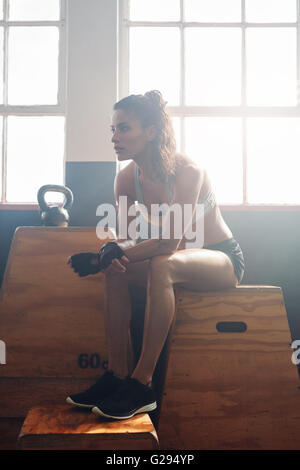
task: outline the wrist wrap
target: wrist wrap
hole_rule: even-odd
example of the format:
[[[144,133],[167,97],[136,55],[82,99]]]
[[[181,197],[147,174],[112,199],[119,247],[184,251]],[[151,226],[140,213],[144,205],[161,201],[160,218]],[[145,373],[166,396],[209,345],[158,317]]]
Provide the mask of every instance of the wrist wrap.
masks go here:
[[[112,260],[116,258],[119,259],[125,254],[124,252],[116,242],[108,242],[102,246],[99,252],[99,264],[101,268],[101,270],[107,268],[112,262]]]

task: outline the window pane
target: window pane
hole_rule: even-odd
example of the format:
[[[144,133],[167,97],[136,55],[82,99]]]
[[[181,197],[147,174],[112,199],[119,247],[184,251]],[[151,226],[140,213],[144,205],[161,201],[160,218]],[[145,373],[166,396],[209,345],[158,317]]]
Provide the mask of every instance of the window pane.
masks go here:
[[[58,28],[54,27],[10,27],[9,32],[8,76],[8,104],[28,105],[47,104],[57,104],[58,80],[58,56],[59,34]]]
[[[59,4],[59,0],[9,0],[9,20],[13,21],[48,20],[59,20],[60,11]]]
[[[250,203],[300,203],[299,181],[300,167],[300,141],[299,137],[300,133],[300,118],[248,118],[247,123],[248,185],[248,199]]]
[[[64,152],[64,117],[56,116],[30,117],[8,116],[7,165],[7,198],[8,202],[37,202],[37,192],[40,187],[45,184],[63,184]]]
[[[3,20],[3,0],[0,0],[0,20]]]
[[[245,6],[246,14],[246,22],[297,22],[297,0],[246,0]]]
[[[180,67],[180,42],[179,29],[171,27],[167,28],[152,27],[146,28],[140,28],[131,28],[130,33],[129,86],[130,94],[144,93],[149,90],[156,89],[160,90],[169,105],[179,105]]]
[[[237,22],[241,21],[241,0],[184,0],[184,12],[186,21],[209,22]]]
[[[186,60],[185,74],[186,88],[186,104],[191,105],[213,105],[217,106],[224,105],[239,105],[241,98],[241,30],[236,28],[187,28],[186,35],[185,60]]]
[[[297,56],[296,49],[297,45],[296,28],[248,28],[246,38],[247,78],[247,99],[248,105],[279,106],[293,106],[297,104]]]
[[[151,2],[148,0],[130,0],[130,20],[135,21],[143,20],[144,21],[175,21],[180,19],[180,0],[151,0]]]
[[[3,44],[4,32],[4,28],[2,27],[0,27],[0,104],[3,104],[3,61],[4,63],[3,56]]]
[[[186,146],[185,153],[202,167],[206,168],[216,194],[217,199],[220,204],[241,203],[243,198],[242,193],[243,172],[242,169],[242,122],[240,118],[194,117],[185,118],[185,128]]]

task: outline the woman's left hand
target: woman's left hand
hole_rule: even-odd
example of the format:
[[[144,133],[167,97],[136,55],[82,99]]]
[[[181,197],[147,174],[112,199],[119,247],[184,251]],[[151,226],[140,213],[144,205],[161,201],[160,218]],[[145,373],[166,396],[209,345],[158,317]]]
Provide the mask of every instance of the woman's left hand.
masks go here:
[[[95,274],[100,271],[99,258],[98,253],[88,252],[84,252],[82,253],[78,253],[73,255],[68,258],[67,262],[71,267],[74,271],[76,273],[81,277],[83,277],[91,274]]]
[[[106,273],[111,274],[118,273],[122,273],[126,272],[126,267],[129,262],[128,258],[124,255],[119,259],[115,258],[113,259],[111,264],[103,271]]]

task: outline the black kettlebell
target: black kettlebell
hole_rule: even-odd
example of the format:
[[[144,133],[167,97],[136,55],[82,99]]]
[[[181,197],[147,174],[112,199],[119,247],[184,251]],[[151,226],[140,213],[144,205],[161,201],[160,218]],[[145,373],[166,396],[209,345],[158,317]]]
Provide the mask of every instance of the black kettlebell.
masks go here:
[[[40,188],[37,195],[38,202],[41,209],[41,218],[43,225],[48,226],[56,226],[67,227],[69,220],[69,215],[68,210],[72,207],[73,201],[73,193],[69,188],[65,186],[49,184],[50,185],[45,185]],[[64,193],[64,202],[62,206],[53,205],[49,206],[45,200],[45,193],[49,191],[58,192]]]

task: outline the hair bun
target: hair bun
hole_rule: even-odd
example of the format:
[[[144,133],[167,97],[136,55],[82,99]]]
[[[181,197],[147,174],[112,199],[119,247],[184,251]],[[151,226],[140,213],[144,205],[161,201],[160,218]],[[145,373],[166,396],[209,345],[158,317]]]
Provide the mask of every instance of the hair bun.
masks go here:
[[[163,98],[161,92],[157,90],[152,90],[148,92],[146,92],[144,96],[149,99],[152,103],[160,109],[164,109],[166,106],[167,102],[163,100]]]

